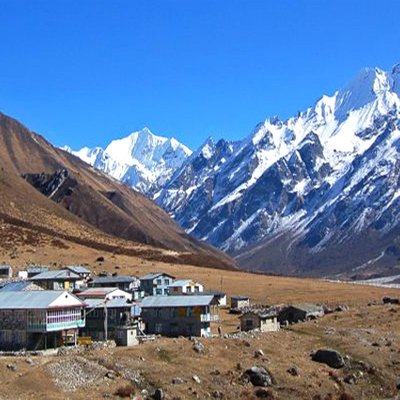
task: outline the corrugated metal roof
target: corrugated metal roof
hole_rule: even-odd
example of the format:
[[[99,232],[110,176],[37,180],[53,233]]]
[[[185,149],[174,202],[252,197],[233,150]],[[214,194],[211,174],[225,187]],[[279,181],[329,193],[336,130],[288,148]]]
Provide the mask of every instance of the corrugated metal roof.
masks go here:
[[[73,279],[77,280],[81,279],[79,275],[78,275],[73,272],[66,269],[61,270],[47,271],[34,276],[35,277],[33,277],[29,279],[34,281],[41,280],[49,280],[68,279]]]
[[[44,291],[6,292],[0,292],[0,309],[47,309],[49,305],[61,296],[69,294],[67,292],[53,291],[48,291],[42,290]]]
[[[296,308],[308,313],[319,312],[323,311],[323,307],[319,305],[310,303],[303,303],[301,304],[296,304],[291,306],[295,308]]]
[[[78,266],[66,266],[65,268],[74,272],[74,273],[81,274],[90,274],[91,272],[90,270],[82,266],[76,265]]]
[[[130,302],[129,301],[128,303],[126,299],[115,298],[117,299],[111,299],[106,302],[107,308],[131,308],[134,304]],[[104,300],[94,299],[87,299],[83,302],[85,302],[87,308],[104,308],[105,305]]]
[[[49,270],[49,268],[45,266],[28,266],[26,269],[26,271],[31,273],[40,272],[44,272]]]
[[[170,278],[175,279],[175,277],[166,273],[161,272],[157,272],[155,273],[150,273],[146,275],[145,276],[140,278],[140,280],[153,280],[159,277],[160,276],[166,276]]]
[[[241,295],[235,295],[230,297],[232,298],[230,299],[239,300],[249,300],[249,296]]]
[[[104,296],[114,291],[119,290],[118,288],[114,287],[90,287],[92,288],[87,288],[78,292],[77,295],[77,296],[96,295],[104,295]]]
[[[215,297],[212,296],[150,296],[144,298],[140,304],[141,308],[158,307],[178,307],[199,306],[203,306],[210,305]]]
[[[194,281],[190,279],[186,279],[184,280],[180,280],[176,281],[173,283],[168,286],[170,287],[178,287],[185,286],[189,284]]]
[[[31,285],[32,285],[38,288],[38,290],[42,290],[42,289],[30,281],[20,281],[18,282],[10,282],[4,286],[0,288],[0,292],[8,292],[23,291],[28,287]]]
[[[98,277],[94,278],[89,282],[92,284],[115,283],[126,283],[126,282],[130,283],[136,281],[137,278],[130,276],[125,276],[119,275],[121,276],[116,276]]]

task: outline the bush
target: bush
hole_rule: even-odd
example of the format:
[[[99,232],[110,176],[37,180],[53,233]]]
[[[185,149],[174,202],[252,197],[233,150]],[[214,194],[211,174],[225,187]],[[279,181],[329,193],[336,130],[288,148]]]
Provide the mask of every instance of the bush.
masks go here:
[[[132,384],[128,384],[128,385],[118,388],[116,392],[114,393],[118,396],[124,398],[128,397],[128,398],[135,394],[136,388]]]

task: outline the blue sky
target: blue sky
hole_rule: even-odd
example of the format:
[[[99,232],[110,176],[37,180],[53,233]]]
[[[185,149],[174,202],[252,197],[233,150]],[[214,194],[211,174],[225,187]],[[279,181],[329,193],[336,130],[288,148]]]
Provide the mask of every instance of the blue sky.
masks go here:
[[[121,137],[144,126],[161,135],[173,136],[194,149],[209,136],[237,139],[245,137],[259,121],[271,116],[288,117],[308,107],[324,93],[330,94],[350,80],[363,66],[379,66],[387,70],[400,61],[400,1],[368,1],[238,0],[197,1],[193,0],[108,0],[0,0],[1,61],[0,66],[0,110],[16,118],[57,145],[68,144],[73,147],[104,145],[114,138]]]

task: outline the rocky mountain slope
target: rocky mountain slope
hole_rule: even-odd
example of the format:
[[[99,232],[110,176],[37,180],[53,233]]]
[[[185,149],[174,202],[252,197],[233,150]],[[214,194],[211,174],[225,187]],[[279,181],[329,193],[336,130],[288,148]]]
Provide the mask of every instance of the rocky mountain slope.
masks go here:
[[[154,135],[147,127],[141,130],[132,133],[125,138],[114,140],[104,149],[100,147],[91,148],[85,147],[75,152],[67,146],[63,149],[77,156],[87,163],[129,186],[143,193],[151,193],[163,186],[172,175],[192,153],[188,148],[173,138],[167,138]]]
[[[400,65],[387,72],[377,68],[365,68],[346,86],[331,96],[324,96],[308,109],[285,121],[273,117],[259,124],[249,136],[242,141],[233,143],[222,140],[215,143],[210,139],[183,164],[162,189],[155,194],[156,201],[189,233],[234,255],[244,268],[300,275],[359,277],[375,273],[394,274],[400,255],[399,234],[400,202],[399,192],[400,92]]]
[[[142,254],[149,258],[168,260],[174,262],[230,268],[234,263],[230,258],[208,245],[192,238],[181,230],[166,213],[144,196],[108,177],[74,156],[51,145],[42,137],[30,131],[15,120],[0,113],[0,192],[2,196],[0,207],[1,235],[6,231],[12,233],[13,227],[29,230],[29,235],[33,237],[40,234],[72,241],[89,246],[127,254]]]

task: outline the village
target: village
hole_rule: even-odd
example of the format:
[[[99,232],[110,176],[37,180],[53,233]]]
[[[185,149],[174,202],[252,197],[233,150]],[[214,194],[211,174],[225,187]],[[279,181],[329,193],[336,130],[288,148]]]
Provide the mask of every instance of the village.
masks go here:
[[[30,266],[15,274],[11,265],[0,265],[0,351],[33,351],[53,349],[66,346],[83,346],[98,342],[114,341],[119,346],[133,346],[152,339],[156,336],[175,337],[223,337],[228,338],[241,332],[257,331],[262,332],[277,331],[291,324],[320,317],[332,311],[321,305],[313,304],[265,305],[251,304],[251,295],[231,295],[229,305],[226,293],[216,290],[206,290],[205,285],[190,278],[177,280],[174,276],[163,272],[150,273],[141,277],[102,273],[94,276],[89,269],[83,266],[67,266],[56,271],[44,266]],[[221,311],[235,315],[237,322],[237,328],[226,329],[220,315]]]

